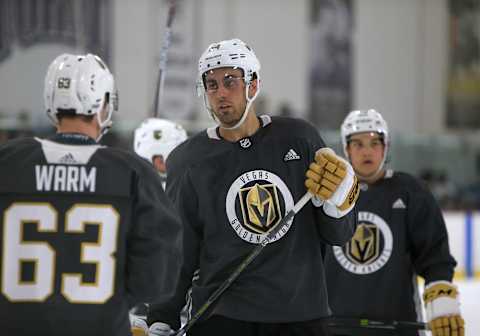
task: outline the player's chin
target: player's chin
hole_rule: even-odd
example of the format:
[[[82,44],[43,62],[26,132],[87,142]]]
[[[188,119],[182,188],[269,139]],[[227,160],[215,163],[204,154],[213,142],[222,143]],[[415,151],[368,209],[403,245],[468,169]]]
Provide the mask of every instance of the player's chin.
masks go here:
[[[372,165],[368,165],[366,168],[365,165],[361,165],[363,166],[361,168],[356,170],[357,174],[366,178],[368,178],[372,177],[376,174],[377,168]]]
[[[238,123],[239,119],[232,117],[231,114],[228,113],[224,114],[220,113],[216,115],[218,119],[224,127],[232,127],[236,125]]]

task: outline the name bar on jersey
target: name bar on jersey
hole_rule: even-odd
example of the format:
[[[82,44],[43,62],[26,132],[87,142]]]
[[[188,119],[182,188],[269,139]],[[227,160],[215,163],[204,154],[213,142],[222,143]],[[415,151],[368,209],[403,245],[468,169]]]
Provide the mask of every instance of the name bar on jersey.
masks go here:
[[[95,192],[96,184],[96,167],[92,167],[64,165],[36,165],[35,169],[36,185],[37,191],[50,191],[73,192],[85,192],[83,191]]]

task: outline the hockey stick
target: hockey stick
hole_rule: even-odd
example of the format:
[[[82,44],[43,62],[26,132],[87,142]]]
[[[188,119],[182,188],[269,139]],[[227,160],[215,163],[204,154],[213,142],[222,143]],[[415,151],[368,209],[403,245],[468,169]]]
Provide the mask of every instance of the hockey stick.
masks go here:
[[[250,263],[258,256],[272,238],[293,218],[314,195],[307,191],[302,197],[286,215],[281,220],[281,221],[270,230],[260,244],[255,247],[250,253],[231,274],[220,286],[218,289],[213,292],[207,300],[198,310],[192,318],[181,328],[173,335],[180,336],[185,334],[198,320],[205,312],[230,286]]]
[[[373,329],[396,330],[404,329],[425,330],[429,330],[429,327],[427,323],[414,321],[381,320],[376,319],[376,320],[371,319],[334,317],[335,318],[329,318],[326,323],[329,328],[350,329],[355,329],[359,328],[364,329]]]
[[[176,4],[177,0],[170,0],[165,31],[164,39],[164,43],[161,49],[160,54],[159,69],[156,87],[154,104],[152,116],[155,118],[158,118],[160,114],[159,107],[160,109],[160,103],[162,100],[164,83],[165,79],[166,65],[168,57],[168,52],[171,42],[172,31],[171,27],[175,16],[176,10]]]

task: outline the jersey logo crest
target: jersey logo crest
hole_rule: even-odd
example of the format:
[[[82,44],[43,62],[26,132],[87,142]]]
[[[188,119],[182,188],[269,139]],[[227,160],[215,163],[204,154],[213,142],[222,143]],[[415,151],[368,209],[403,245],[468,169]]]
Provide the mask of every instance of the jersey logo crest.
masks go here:
[[[261,184],[256,183],[253,187],[242,188],[239,193],[241,208],[245,226],[260,234],[267,232],[270,228],[279,222],[280,218],[280,208],[276,186],[272,184]]]
[[[285,162],[293,160],[300,160],[300,156],[296,153],[294,149],[291,149],[285,154],[284,159]]]
[[[379,216],[371,212],[359,211],[358,216],[359,224],[351,240],[343,247],[336,246],[332,247],[335,257],[341,266],[350,272],[360,275],[374,273],[383,267],[388,261],[391,255],[393,247],[393,236],[390,228],[386,222]]]
[[[233,181],[228,191],[226,199],[226,210],[230,225],[237,235],[245,241],[252,243],[259,244],[266,236],[268,231],[280,222],[281,218],[294,206],[293,198],[291,192],[281,178],[272,172],[264,170],[251,170],[243,173]],[[269,243],[271,243],[281,238],[289,231],[293,218],[281,228],[277,234]]]
[[[379,250],[379,230],[376,225],[372,224],[364,223],[358,224],[358,226],[353,237],[347,244],[347,249],[348,251],[347,256],[354,262],[366,264],[372,261],[378,256]]]

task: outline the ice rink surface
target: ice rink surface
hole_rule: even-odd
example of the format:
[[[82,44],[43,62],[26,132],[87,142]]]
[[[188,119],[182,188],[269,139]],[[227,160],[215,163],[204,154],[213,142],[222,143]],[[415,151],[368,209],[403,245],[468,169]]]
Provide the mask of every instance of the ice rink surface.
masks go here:
[[[477,280],[458,280],[454,282],[458,285],[460,296],[462,313],[464,317],[466,324],[466,336],[480,336],[480,280],[476,279]]]

